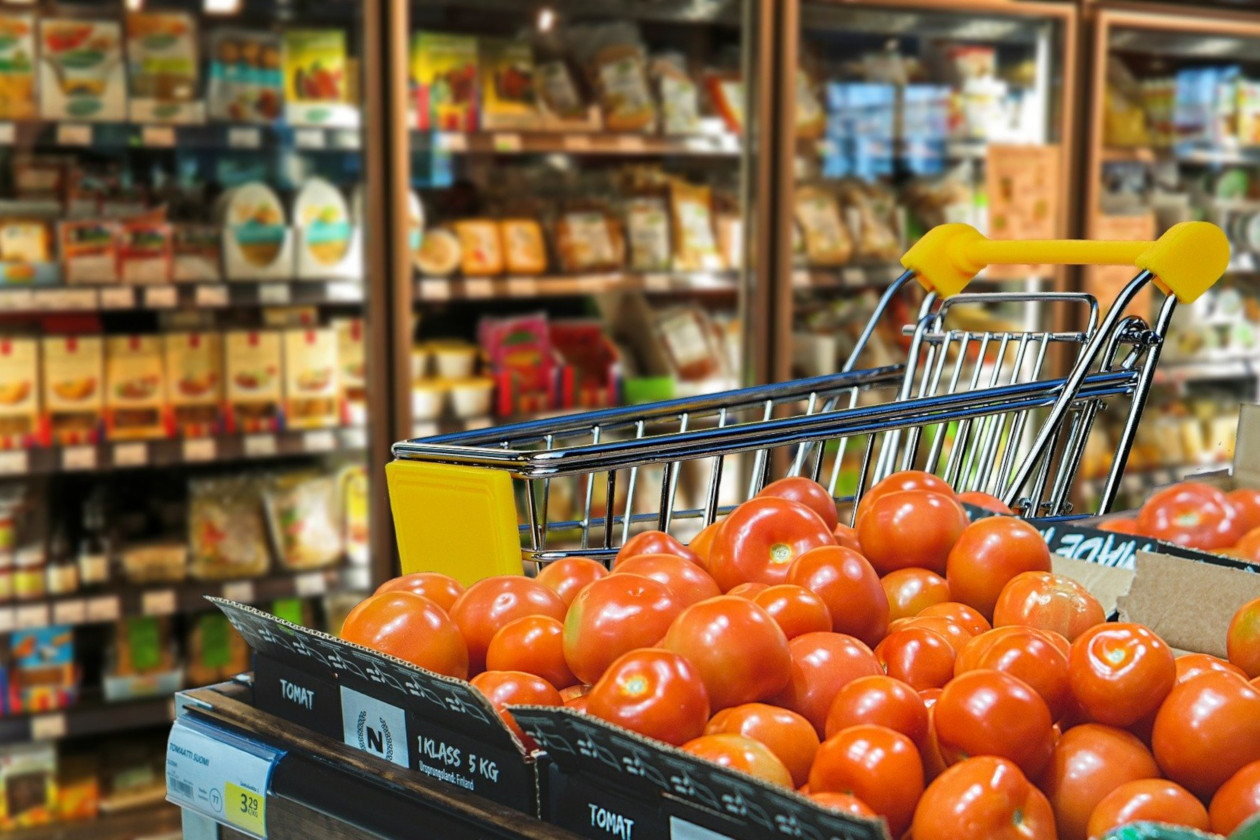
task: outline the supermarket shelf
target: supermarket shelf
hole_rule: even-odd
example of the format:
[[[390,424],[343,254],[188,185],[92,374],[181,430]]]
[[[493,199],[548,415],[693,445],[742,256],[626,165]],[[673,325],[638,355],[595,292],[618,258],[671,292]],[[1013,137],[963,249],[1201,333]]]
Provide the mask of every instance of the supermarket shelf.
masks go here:
[[[452,300],[558,297],[591,295],[612,291],[641,291],[651,294],[732,294],[738,289],[738,274],[732,271],[636,273],[617,271],[580,275],[446,278],[422,277],[417,281],[415,294],[418,302],[438,302]]]
[[[159,726],[171,723],[174,719],[174,697],[166,696],[141,700],[112,703],[96,700],[83,701],[64,710],[4,718],[0,719],[0,745],[46,740],[90,736]]]
[[[72,626],[110,623],[124,616],[149,615],[194,614],[213,610],[213,605],[205,599],[212,595],[247,604],[264,604],[281,599],[318,597],[329,591],[348,590],[365,590],[370,588],[369,571],[367,566],[343,566],[345,567],[222,582],[202,581],[143,585],[119,583],[101,590],[86,591],[66,596],[0,606],[0,633],[58,625]]]
[[[0,451],[0,476],[31,475],[71,472],[105,471],[119,469],[237,461],[364,450],[367,445],[367,429],[361,425],[341,428],[196,438],[153,440]]]
[[[683,136],[660,136],[644,134],[602,132],[516,131],[446,132],[413,131],[411,135],[412,150],[445,152],[451,154],[495,154],[499,155],[563,153],[572,155],[671,156],[676,155],[734,157],[741,153],[742,145],[738,135],[717,132]]]
[[[1154,384],[1180,384],[1200,380],[1219,380],[1253,378],[1260,376],[1260,369],[1256,364],[1260,361],[1260,357],[1250,358],[1239,358],[1218,360],[1174,362],[1163,362],[1155,369]]]
[[[1163,162],[1178,162],[1205,165],[1249,165],[1260,164],[1260,146],[1226,147],[1195,143],[1188,143],[1166,148],[1134,147],[1107,147],[1102,150],[1102,160],[1106,163],[1132,163],[1151,164]]]
[[[71,822],[62,822],[40,827],[14,830],[5,833],[6,840],[133,840],[137,838],[153,838],[179,837],[181,832],[181,810],[175,806],[164,803],[157,806],[151,806],[110,814],[102,814],[94,819]]]
[[[876,263],[861,265],[850,265],[833,268],[795,268],[792,273],[792,287],[797,290],[818,289],[858,289],[885,288],[905,271],[898,263]]]
[[[294,281],[276,282],[239,282],[204,284],[177,284],[142,286],[63,286],[36,288],[0,288],[0,313],[27,314],[56,312],[154,310],[182,308],[214,308],[330,304],[361,304],[364,299],[364,284],[352,281]]]
[[[911,141],[900,139],[891,139],[887,142],[894,151],[894,156],[900,157],[906,154],[908,146],[913,146],[914,155],[923,155],[928,152],[932,157],[941,157],[950,161],[983,161],[987,158],[989,144],[1003,142],[998,140],[976,139],[965,139],[923,138]],[[826,157],[839,153],[832,138],[802,139],[798,141],[798,152]]]
[[[19,147],[92,148],[97,151],[135,148],[149,151],[163,149],[198,150],[224,149],[238,151],[289,148],[310,151],[359,152],[362,145],[360,130],[352,128],[330,128],[218,123],[194,125],[144,124],[125,122],[104,122],[98,123],[40,120],[0,123],[0,145],[15,145]]]

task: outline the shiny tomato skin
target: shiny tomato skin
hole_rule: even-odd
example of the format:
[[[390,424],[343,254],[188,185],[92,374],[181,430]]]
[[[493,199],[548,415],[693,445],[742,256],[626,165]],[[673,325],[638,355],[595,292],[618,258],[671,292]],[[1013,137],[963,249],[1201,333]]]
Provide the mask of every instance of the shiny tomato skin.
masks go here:
[[[886,632],[888,621],[888,601],[877,575],[865,558],[857,552],[837,546],[823,546],[803,553],[788,570],[787,582],[810,590],[822,599],[830,612],[833,632],[854,636],[870,646],[876,644]]]
[[[458,625],[468,647],[470,673],[478,673],[485,669],[485,657],[490,641],[498,630],[515,619],[531,615],[544,615],[561,620],[565,619],[566,607],[561,598],[546,586],[524,576],[504,575],[484,579],[473,584],[457,600],[451,608],[450,617]]]
[[[374,594],[380,594],[393,591],[408,591],[427,598],[449,614],[451,608],[460,595],[465,591],[465,587],[452,577],[438,572],[419,572],[393,578],[380,585]]]
[[[1012,578],[1002,590],[994,608],[993,626],[1022,625],[1058,632],[1070,641],[1091,627],[1106,622],[1106,615],[1100,603],[1084,586],[1070,578],[1047,572],[1024,572]]]
[[[775,754],[765,744],[746,736],[730,733],[704,734],[683,744],[681,749],[695,756],[758,778],[771,784],[794,790],[792,775]]]
[[[1097,530],[1117,533],[1129,535],[1143,535],[1139,527],[1138,520],[1134,517],[1116,517],[1105,520],[1095,526]]]
[[[853,795],[831,791],[825,791],[817,793],[805,793],[809,798],[822,807],[851,814],[855,816],[871,819],[877,818],[876,814],[869,806]]]
[[[1246,532],[1238,541],[1236,545],[1230,548],[1217,550],[1221,553],[1236,557],[1252,563],[1260,563],[1260,526]]]
[[[950,602],[950,597],[948,584],[943,577],[925,569],[907,568],[893,571],[882,577],[880,581],[889,602],[889,620],[917,616],[923,609],[936,604]]]
[[[771,585],[787,582],[789,568],[798,557],[811,549],[836,544],[830,528],[809,508],[789,500],[773,497],[758,497],[741,504],[724,519],[713,540],[709,558],[709,571],[724,592],[742,583],[752,581]]]
[[[1260,526],[1260,489],[1248,488],[1238,488],[1225,494],[1226,500],[1234,510],[1240,527],[1244,534]]]
[[[828,528],[834,530],[838,523],[838,515],[835,501],[828,490],[821,484],[805,477],[787,477],[768,484],[756,496],[760,498],[769,497],[783,498],[799,503],[813,510],[826,524]]]
[[[1260,813],[1260,760],[1249,764],[1240,769],[1221,786],[1211,800],[1209,811],[1211,830],[1219,834],[1230,835],[1245,822]]]
[[[955,651],[946,638],[936,631],[927,628],[911,626],[890,634],[876,646],[874,653],[877,660],[887,675],[909,685],[917,691],[932,688],[942,688],[954,677]]]
[[[1033,526],[1019,518],[996,516],[975,521],[967,527],[949,553],[945,573],[953,599],[973,607],[991,622],[994,608],[1003,588],[1018,574],[1032,571],[1051,572],[1051,564],[1049,548],[1039,532]]]
[[[924,765],[925,778],[930,781],[937,778],[945,771],[948,766],[942,757],[936,732],[934,710],[936,701],[943,689],[931,689],[919,694],[923,698],[928,711],[928,731],[921,748],[921,755]]]
[[[927,735],[928,723],[927,707],[923,699],[910,685],[888,676],[870,676],[857,679],[842,687],[833,700],[826,722],[826,736],[830,737],[849,726],[868,724],[884,726],[907,736],[917,745],[922,744]]]
[[[843,729],[822,743],[809,776],[810,793],[830,791],[852,793],[887,820],[893,837],[898,837],[909,827],[916,803],[924,790],[923,765],[917,749],[909,738],[900,733],[882,726],[863,724]]]
[[[682,603],[687,606],[721,594],[716,582],[697,564],[675,555],[663,554],[640,554],[620,562],[612,574],[636,574],[656,580],[672,589]]]
[[[504,625],[492,639],[486,655],[487,669],[493,671],[519,671],[539,676],[555,687],[563,689],[578,683],[568,666],[563,653],[563,623],[549,616],[527,616]]]
[[[852,527],[843,523],[839,523],[833,530],[833,536],[837,544],[843,547],[857,551],[861,554],[861,547],[858,539],[856,530]]]
[[[955,675],[970,671],[986,669],[1001,671],[1024,681],[1040,695],[1055,721],[1061,720],[1073,707],[1069,676],[1068,655],[1046,634],[1029,627],[1011,626],[995,629],[976,637],[965,645],[955,661]]]
[[[1230,674],[1209,672],[1174,687],[1159,708],[1152,733],[1152,750],[1165,775],[1205,799],[1239,769],[1260,759],[1260,691]]]
[[[1221,491],[1208,485],[1196,482],[1183,482],[1153,493],[1142,506],[1137,517],[1138,527],[1142,533],[1151,537],[1180,545],[1207,550],[1227,548],[1236,544],[1245,532],[1235,511]]]
[[[1054,746],[1049,765],[1043,774],[1039,784],[1051,803],[1060,840],[1086,840],[1089,818],[1100,801],[1109,793],[1127,782],[1161,777],[1160,770],[1149,750],[1139,739],[1124,730],[1097,724],[1086,724],[1067,730]]]
[[[791,676],[791,657],[788,639],[773,618],[753,602],[738,597],[720,596],[687,607],[671,624],[660,646],[685,657],[696,667],[705,685],[711,708],[715,711],[740,704],[768,699],[784,688]]]
[[[955,495],[953,489],[947,482],[932,474],[917,470],[907,470],[891,474],[875,484],[862,497],[855,512],[854,523],[859,523],[873,503],[883,496],[895,492],[910,490],[925,490],[951,497]]]
[[[373,595],[356,605],[347,616],[341,629],[340,638],[396,657],[433,672],[461,679],[468,678],[469,666],[467,647],[458,627],[437,604],[426,598],[408,591],[391,591]]]
[[[961,840],[967,838],[990,840],[1056,840],[1053,812],[1047,799],[1026,777],[1013,762],[994,756],[977,756],[963,761],[947,769],[930,784],[915,809],[912,830],[913,840]]]
[[[1209,830],[1209,817],[1203,805],[1183,787],[1164,779],[1144,779],[1126,783],[1113,790],[1099,802],[1090,817],[1087,826],[1089,840],[1096,840],[1114,828],[1136,822],[1155,822],[1192,828],[1202,831]]]
[[[774,619],[789,640],[806,632],[824,632],[832,629],[832,618],[826,602],[818,595],[804,587],[791,584],[780,584],[766,589],[753,597],[753,602],[760,606]]]
[[[683,604],[673,590],[658,581],[637,575],[619,574],[608,576],[590,584],[578,593],[565,616],[563,645],[566,660],[575,676],[583,682],[593,684],[615,659],[633,649],[654,646],[663,638],[673,620],[683,611]]]
[[[609,571],[603,564],[590,558],[574,557],[560,559],[547,564],[540,571],[535,580],[552,589],[568,607],[580,590],[588,584],[608,575]]]
[[[615,570],[622,561],[641,554],[673,554],[703,566],[699,556],[675,537],[659,530],[650,530],[635,534],[620,547],[611,567]]]
[[[1231,620],[1227,633],[1227,654],[1230,662],[1247,673],[1249,678],[1260,677],[1260,597],[1239,608]]]
[[[857,534],[865,556],[880,575],[885,575],[897,569],[912,567],[923,568],[941,574],[945,572],[946,561],[951,549],[966,527],[968,522],[965,511],[953,497],[924,490],[910,490],[886,494],[872,503],[858,522]]]
[[[588,710],[589,699],[588,695],[581,695],[572,697],[564,701],[565,707],[574,711],[587,714]]]
[[[1010,515],[1015,512],[997,497],[982,491],[966,491],[957,495],[957,501],[1000,514]]]
[[[702,734],[709,716],[709,704],[703,682],[694,666],[684,658],[672,652],[654,648],[641,648],[626,653],[612,663],[586,695],[586,713],[647,737],[678,746]]]
[[[827,632],[802,634],[788,642],[791,655],[791,675],[787,686],[769,702],[794,711],[809,720],[820,737],[824,735],[827,715],[835,696],[844,685],[859,677],[882,674],[883,670],[870,649],[859,640],[850,636]]]
[[[749,600],[754,600],[756,596],[770,587],[767,583],[748,582],[737,586],[733,588],[726,593],[728,596],[745,598]]]
[[[941,616],[921,616],[915,617],[908,622],[904,629],[915,627],[931,630],[941,635],[950,644],[956,655],[974,636],[969,630],[956,620]]]
[[[713,539],[721,523],[720,519],[715,521],[701,530],[686,546],[699,557],[702,566],[707,569],[710,551]]]
[[[812,725],[802,716],[789,710],[763,703],[748,703],[721,710],[712,717],[706,727],[705,734],[725,733],[743,735],[764,744],[780,760],[790,773],[794,788],[805,784],[820,742],[819,738]]]
[[[1023,681],[1005,673],[987,669],[962,673],[947,684],[933,709],[938,741],[943,758],[949,765],[969,756],[992,755],[1012,760],[1030,778],[1037,778],[1048,762],[1053,744],[1052,722],[1048,708],[1039,695]]]
[[[562,706],[563,702],[557,690],[547,681],[533,674],[515,671],[485,671],[472,678],[470,684],[484,695],[494,707],[503,721],[531,751],[538,746],[536,742],[521,729],[506,707],[513,705]]]
[[[1093,721],[1114,726],[1125,727],[1135,723],[1158,707],[1176,682],[1175,658],[1170,648],[1155,634],[1143,625],[1128,623],[1111,623],[1097,626],[1086,631],[1072,643],[1069,659],[1070,680],[1073,697],[1083,712]]]
[[[974,636],[992,629],[991,623],[974,608],[956,601],[947,602],[930,606],[922,610],[917,617],[922,618],[942,617],[955,621]]]
[[[578,683],[559,689],[560,696],[566,704],[571,700],[576,698],[585,696],[591,690],[592,686],[587,684]]]
[[[1246,682],[1248,676],[1236,665],[1208,654],[1198,653],[1190,653],[1177,657],[1175,662],[1176,668],[1176,683],[1179,684],[1208,671],[1217,671],[1232,674]]]

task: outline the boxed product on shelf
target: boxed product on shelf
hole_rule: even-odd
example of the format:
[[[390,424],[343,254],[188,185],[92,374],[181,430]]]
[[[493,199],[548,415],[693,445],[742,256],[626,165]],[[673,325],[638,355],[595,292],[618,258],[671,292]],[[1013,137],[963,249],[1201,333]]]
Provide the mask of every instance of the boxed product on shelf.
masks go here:
[[[284,398],[283,375],[283,345],[280,332],[249,330],[227,332],[224,337],[224,368],[225,398],[229,431],[248,433],[275,431],[280,427],[281,406]]]
[[[481,90],[481,126],[485,129],[533,128],[538,125],[540,115],[538,111],[534,79],[534,58],[532,46],[526,41],[510,39],[482,38],[477,44]]]
[[[117,223],[103,220],[62,221],[58,224],[61,264],[65,282],[73,284],[111,284],[119,282],[120,233]]]
[[[283,334],[284,379],[284,415],[286,428],[305,429],[334,427],[341,424],[341,411],[338,363],[338,336],[335,330],[330,328],[287,329]]]
[[[61,445],[90,443],[97,439],[104,407],[104,342],[99,336],[70,335],[45,337],[41,341],[41,352],[43,395],[42,401],[52,442]]]
[[[101,792],[96,756],[92,754],[67,755],[59,756],[57,772],[57,796],[56,821],[64,822],[95,819],[99,812]]]
[[[168,333],[163,336],[166,377],[166,399],[175,433],[185,437],[205,437],[218,433],[222,426],[223,376],[223,340],[220,332],[188,332],[184,333]]]
[[[48,741],[0,746],[0,829],[8,831],[48,824],[54,820],[57,798],[56,770],[57,764],[55,743]]]
[[[327,125],[353,127],[358,125],[358,110],[350,103],[349,70],[345,30],[337,29],[287,29],[282,34],[282,56],[285,90],[285,116],[288,123],[294,125]]]
[[[509,275],[539,275],[547,270],[547,248],[541,225],[535,219],[521,218],[500,220],[499,224],[504,255],[504,268]]]
[[[13,631],[8,640],[10,666],[9,689],[6,705],[13,713],[38,713],[64,708],[74,703],[78,693],[78,670],[75,664],[75,647],[73,629],[67,626],[51,625],[45,627]]]
[[[661,132],[667,135],[682,135],[698,133],[701,126],[698,87],[687,72],[686,58],[682,53],[668,52],[653,57],[650,68],[661,110]]]
[[[226,276],[231,280],[290,280],[293,273],[293,243],[283,206],[278,196],[266,183],[251,181],[224,193],[216,205],[223,227],[224,265]]]
[[[633,22],[620,21],[597,25],[574,27],[569,34],[575,54],[584,67],[592,88],[596,91],[605,129],[614,132],[649,132],[655,130],[657,123],[656,107],[648,77],[648,61],[638,28]]]
[[[340,397],[346,414],[343,419],[344,425],[364,425],[366,421],[367,399],[366,356],[364,342],[364,320],[360,318],[340,318],[331,320],[331,326],[337,335]]]
[[[600,209],[577,209],[562,214],[555,223],[555,245],[562,271],[573,273],[615,270],[623,264],[624,242],[618,221]]]
[[[231,476],[194,478],[189,481],[189,519],[190,575],[199,580],[219,580],[260,576],[267,571],[270,563],[262,504],[263,480],[256,475],[245,474]]]
[[[716,242],[712,210],[712,189],[706,186],[694,185],[678,179],[670,179],[670,199],[675,271],[690,271],[719,270],[725,268]]]
[[[187,633],[187,665],[186,672],[189,683],[196,686],[211,685],[250,670],[249,649],[242,638],[231,627],[225,616],[212,612],[198,615]]]
[[[30,119],[36,115],[36,89],[35,82],[37,47],[35,36],[35,18],[32,14],[7,13],[0,15],[0,119]]]
[[[661,196],[642,196],[629,198],[625,204],[625,226],[630,268],[636,271],[648,272],[669,270],[671,259],[671,235],[669,209],[665,198]]]
[[[38,84],[41,118],[57,120],[122,121],[127,120],[127,97],[121,25],[115,21],[44,17],[39,20],[40,47],[39,51],[40,71]]]
[[[270,533],[279,565],[287,569],[310,569],[327,567],[340,560],[345,552],[338,482],[335,475],[300,471],[277,476],[268,483],[262,494]]]
[[[598,106],[587,103],[577,82],[576,75],[564,51],[552,46],[547,56],[539,55],[535,69],[538,97],[542,113],[543,126],[552,130],[598,131],[602,128]]]
[[[127,440],[167,437],[166,413],[167,409],[165,371],[162,337],[155,335],[112,335],[106,338],[105,366],[106,382],[105,417],[106,437],[111,440]]]
[[[189,562],[189,549],[185,540],[155,539],[132,543],[125,546],[120,555],[121,569],[126,580],[132,584],[172,583],[182,581],[187,577]]]
[[[37,338],[0,337],[0,450],[31,447],[43,439],[41,424],[39,344]]]
[[[842,219],[838,199],[834,193],[817,187],[803,186],[796,190],[794,196],[794,218],[802,233],[806,260],[809,264],[823,266],[843,265],[851,259],[854,247],[851,233]]]
[[[558,408],[601,408],[621,405],[621,374],[620,353],[606,334],[601,321],[552,321],[549,328],[550,341],[554,349],[564,362],[560,372]]]
[[[199,89],[198,33],[195,17],[191,14],[175,12],[129,12],[126,17],[128,73],[130,83],[129,118],[134,121],[184,123],[200,122],[203,118]]]
[[[120,227],[119,254],[120,275],[123,283],[137,285],[165,284],[171,282],[172,266],[172,227],[163,221],[138,220],[123,222]]]
[[[223,279],[220,263],[222,252],[221,228],[209,225],[178,223],[171,226],[171,279],[175,282],[192,282],[215,283]]]
[[[490,374],[495,381],[498,398],[495,412],[502,416],[534,412],[553,406],[556,398],[554,362],[546,314],[538,313],[504,318],[483,318],[478,324],[478,342],[487,360]]]
[[[652,332],[658,342],[675,380],[685,382],[704,382],[725,374],[726,368],[722,349],[715,326],[706,312],[696,305],[682,305],[651,313]]]
[[[293,208],[293,223],[296,229],[298,254],[296,265],[297,277],[305,279],[321,279],[334,278],[361,279],[362,260],[359,246],[359,230],[351,221],[349,208],[340,190],[323,178],[314,177],[306,180],[295,197]]]
[[[479,106],[478,40],[474,36],[421,31],[413,34],[410,47],[410,81],[413,91],[416,126],[419,130],[474,131],[480,127]]]
[[[284,98],[284,76],[281,66],[281,47],[279,35],[267,31],[226,28],[216,28],[210,34],[209,82],[207,88],[207,110],[212,119],[239,122],[272,122],[280,119]]]
[[[22,286],[54,284],[61,280],[60,266],[53,260],[51,233],[47,222],[33,219],[0,219],[0,286]]]
[[[128,616],[115,624],[103,682],[104,696],[107,701],[116,702],[147,697],[167,696],[178,690],[184,684],[184,670],[176,649],[171,620],[167,617],[149,616]]]
[[[415,266],[422,275],[433,276],[447,276],[459,269],[463,260],[459,237],[448,228],[436,227],[425,232],[419,249],[414,257]]]
[[[499,224],[491,219],[477,218],[462,220],[454,224],[455,233],[458,238],[461,257],[461,272],[467,276],[481,276],[502,274],[504,267],[503,246]]]

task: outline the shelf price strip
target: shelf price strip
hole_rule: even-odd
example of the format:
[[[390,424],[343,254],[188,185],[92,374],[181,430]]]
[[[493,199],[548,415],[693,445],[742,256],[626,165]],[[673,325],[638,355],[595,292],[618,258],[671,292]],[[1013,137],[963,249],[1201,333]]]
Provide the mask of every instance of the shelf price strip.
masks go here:
[[[271,775],[284,752],[204,722],[181,716],[173,725],[167,747],[167,800],[256,838],[266,838],[266,807]]]

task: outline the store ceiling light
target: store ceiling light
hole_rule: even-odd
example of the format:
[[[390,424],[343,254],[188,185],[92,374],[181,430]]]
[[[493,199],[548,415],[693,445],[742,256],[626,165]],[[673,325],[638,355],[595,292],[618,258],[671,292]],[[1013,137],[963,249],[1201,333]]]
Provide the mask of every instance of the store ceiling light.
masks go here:
[[[545,33],[549,32],[553,29],[555,22],[555,12],[551,7],[545,6],[539,10],[537,21],[537,28],[539,32]]]
[[[137,12],[142,10],[144,5],[144,0],[125,0],[125,7],[128,12]]]
[[[238,14],[241,10],[242,0],[204,0],[203,7],[204,14],[225,15]]]

